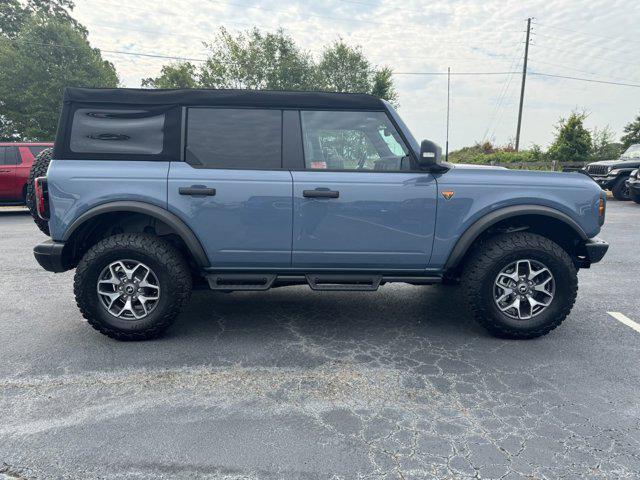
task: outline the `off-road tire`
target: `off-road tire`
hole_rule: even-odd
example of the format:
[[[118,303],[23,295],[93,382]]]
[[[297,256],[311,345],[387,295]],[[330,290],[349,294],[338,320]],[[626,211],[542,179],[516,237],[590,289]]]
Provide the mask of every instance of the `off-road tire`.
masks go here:
[[[630,200],[629,188],[624,184],[628,178],[624,177],[618,179],[613,187],[611,191],[612,191],[613,197],[617,200],[622,201],[626,201]]]
[[[25,198],[25,202],[36,225],[44,234],[48,236],[50,235],[48,222],[40,218],[38,214],[35,199],[34,180],[39,177],[46,176],[49,165],[52,157],[53,149],[51,148],[47,148],[39,153],[35,158],[30,169]]]
[[[476,246],[462,273],[461,284],[469,307],[475,319],[493,335],[504,338],[519,339],[528,339],[545,335],[560,325],[570,312],[575,302],[578,286],[576,268],[568,254],[557,244],[547,238],[540,235],[526,232],[516,232],[508,234],[502,234],[492,237]],[[494,282],[499,272],[509,264],[520,259],[530,259],[541,262],[552,272],[555,283],[555,293],[553,299],[547,308],[529,320],[516,320],[501,312],[494,301]]]
[[[83,316],[93,328],[110,337],[119,340],[144,340],[160,337],[173,322],[190,297],[192,286],[192,276],[184,257],[172,244],[156,236],[142,233],[126,233],[108,237],[94,245],[82,258],[77,266],[74,281],[74,291],[77,304]],[[109,313],[102,304],[97,293],[97,284],[100,274],[106,266],[113,262],[126,259],[138,261],[150,267],[157,276],[161,290],[160,299],[154,309],[144,318],[137,320],[119,318]]]

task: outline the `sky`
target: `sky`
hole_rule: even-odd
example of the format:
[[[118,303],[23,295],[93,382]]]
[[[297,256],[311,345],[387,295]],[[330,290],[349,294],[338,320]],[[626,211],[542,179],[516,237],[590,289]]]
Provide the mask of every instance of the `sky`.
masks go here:
[[[157,76],[163,64],[173,60],[105,52],[104,50],[204,59],[208,54],[203,42],[211,41],[221,25],[233,33],[255,27],[269,32],[281,27],[305,50],[318,57],[325,46],[340,38],[352,45],[360,45],[372,64],[392,67],[399,96],[399,112],[416,138],[432,140],[444,146],[446,137],[447,75],[422,75],[426,73],[445,73],[451,67],[450,126],[450,150],[487,140],[502,146],[515,138],[527,17],[533,18],[520,145],[524,149],[536,144],[546,148],[552,142],[556,122],[575,110],[588,112],[587,128],[610,128],[618,140],[624,126],[640,114],[640,61],[637,53],[640,46],[640,3],[636,0],[531,0],[513,1],[497,0],[434,1],[401,0],[260,0],[78,0],[72,15],[88,28],[90,44],[103,50],[104,57],[115,64],[123,87],[139,87],[142,78]],[[535,75],[548,74],[636,85],[624,86]]]

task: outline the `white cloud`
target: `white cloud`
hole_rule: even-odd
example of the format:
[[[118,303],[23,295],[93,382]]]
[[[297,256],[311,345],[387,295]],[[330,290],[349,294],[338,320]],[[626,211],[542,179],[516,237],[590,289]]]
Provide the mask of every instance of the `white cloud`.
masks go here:
[[[323,46],[340,37],[353,44],[360,44],[373,63],[391,66],[397,72],[445,72],[449,65],[454,72],[491,71],[496,72],[520,70],[525,17],[535,17],[530,55],[530,71],[640,83],[640,64],[635,53],[640,43],[636,33],[640,22],[640,8],[634,0],[609,1],[534,0],[524,1],[482,0],[451,1],[331,0],[322,2],[271,0],[251,3],[247,0],[186,0],[166,1],[86,0],[78,3],[73,15],[89,29],[91,44],[102,49],[201,58],[207,55],[202,42],[211,39],[221,25],[234,32],[254,26],[268,30],[283,27],[301,46],[316,55]],[[575,109],[590,111],[588,126],[610,126],[619,136],[624,125],[640,112],[640,88],[589,83],[530,75],[527,80],[522,136],[522,145],[549,144],[557,118]],[[515,136],[520,76],[452,76],[451,148],[468,145],[488,135],[502,144]],[[429,138],[444,144],[446,109],[446,77],[397,75],[396,80],[400,96],[400,112],[417,138]],[[156,75],[168,60],[104,53],[116,66],[124,86],[138,87],[142,78]]]

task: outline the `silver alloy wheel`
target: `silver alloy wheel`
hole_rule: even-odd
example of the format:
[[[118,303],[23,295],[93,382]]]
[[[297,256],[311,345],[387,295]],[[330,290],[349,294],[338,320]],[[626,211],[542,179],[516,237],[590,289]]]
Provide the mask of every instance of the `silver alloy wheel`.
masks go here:
[[[102,305],[109,313],[115,317],[127,320],[139,320],[150,314],[157,305],[160,298],[160,288],[158,280],[154,272],[146,265],[135,260],[118,260],[105,267],[98,278],[97,287],[97,293]]]
[[[522,259],[509,264],[498,273],[494,283],[494,300],[500,311],[512,318],[519,320],[525,320],[533,318],[543,312],[551,303],[554,297],[555,289],[555,282],[552,273],[545,265],[538,261],[529,259]]]

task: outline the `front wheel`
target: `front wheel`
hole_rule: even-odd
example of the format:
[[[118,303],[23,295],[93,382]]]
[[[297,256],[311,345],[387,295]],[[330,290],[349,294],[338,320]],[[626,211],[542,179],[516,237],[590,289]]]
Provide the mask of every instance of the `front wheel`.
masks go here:
[[[172,323],[190,296],[192,285],[192,278],[188,265],[179,251],[167,241],[149,234],[130,233],[111,236],[97,243],[83,257],[77,267],[74,282],[74,290],[78,306],[90,325],[105,335],[120,340],[143,340],[160,336]]]
[[[526,232],[497,235],[479,245],[473,253],[463,272],[462,286],[474,318],[491,333],[497,336],[518,339],[534,338],[546,334],[560,325],[570,312],[577,296],[577,271],[569,255],[557,244],[543,236]]]
[[[619,178],[616,182],[612,189],[612,193],[615,199],[621,201],[627,201],[631,199],[630,194],[630,190],[626,183],[627,178]]]

